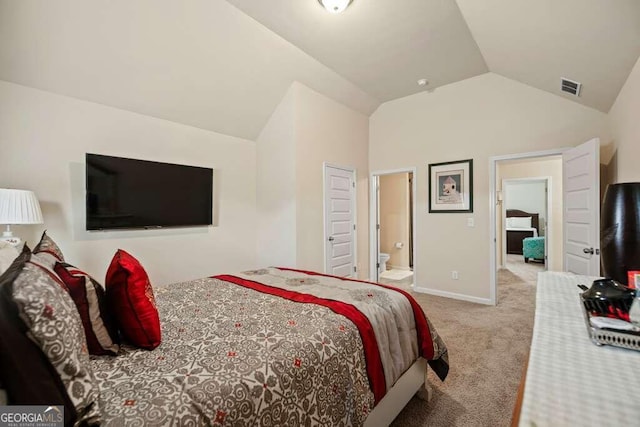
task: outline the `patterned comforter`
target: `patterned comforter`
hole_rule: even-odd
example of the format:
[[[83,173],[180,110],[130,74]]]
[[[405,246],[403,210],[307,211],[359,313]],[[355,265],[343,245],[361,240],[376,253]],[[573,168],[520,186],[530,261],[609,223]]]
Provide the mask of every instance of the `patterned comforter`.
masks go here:
[[[139,350],[125,345],[117,357],[93,357],[92,364],[100,385],[102,413],[106,425],[333,425],[361,425],[375,405],[416,358],[424,356],[443,381],[448,369],[446,347],[413,298],[393,288],[295,270],[268,268],[231,276],[217,276],[169,286],[155,292],[161,320],[163,343],[153,351]]]

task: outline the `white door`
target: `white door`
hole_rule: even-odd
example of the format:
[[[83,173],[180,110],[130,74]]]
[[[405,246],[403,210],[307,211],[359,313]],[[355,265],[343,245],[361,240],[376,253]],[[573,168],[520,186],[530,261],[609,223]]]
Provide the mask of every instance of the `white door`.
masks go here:
[[[596,138],[563,153],[563,202],[564,270],[578,274],[596,276],[600,276],[600,232],[599,165],[599,139]]]
[[[356,277],[355,248],[355,170],[325,165],[324,169],[325,225],[325,273],[345,277]]]
[[[376,239],[375,246],[376,244],[375,261],[375,277],[372,279],[377,283],[380,279],[380,261],[379,263],[380,255],[380,176],[375,176],[375,203],[376,207],[375,216],[375,231]]]

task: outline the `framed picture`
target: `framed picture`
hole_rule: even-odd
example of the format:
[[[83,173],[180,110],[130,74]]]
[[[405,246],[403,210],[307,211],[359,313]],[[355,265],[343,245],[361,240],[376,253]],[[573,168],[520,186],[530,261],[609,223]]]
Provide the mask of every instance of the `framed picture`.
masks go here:
[[[441,163],[429,164],[429,213],[436,213],[473,212],[473,159]]]

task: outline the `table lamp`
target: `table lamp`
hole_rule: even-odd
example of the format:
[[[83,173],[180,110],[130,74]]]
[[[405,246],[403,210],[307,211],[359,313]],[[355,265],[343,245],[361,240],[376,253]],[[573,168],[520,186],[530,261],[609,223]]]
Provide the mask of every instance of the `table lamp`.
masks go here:
[[[35,195],[32,191],[12,189],[0,189],[0,224],[6,224],[7,228],[3,233],[0,239],[16,246],[21,243],[21,239],[13,235],[10,225],[35,224],[43,224],[43,219],[39,203]]]

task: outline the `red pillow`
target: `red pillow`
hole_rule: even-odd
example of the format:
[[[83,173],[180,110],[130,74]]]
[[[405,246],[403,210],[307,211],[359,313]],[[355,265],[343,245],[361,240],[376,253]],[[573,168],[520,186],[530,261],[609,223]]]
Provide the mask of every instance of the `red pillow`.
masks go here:
[[[119,343],[117,327],[109,311],[106,303],[105,292],[101,285],[90,276],[72,265],[57,262],[54,269],[67,288],[68,292],[76,305],[81,318],[87,342],[89,353],[96,355],[117,355],[119,348]]]
[[[119,249],[114,256],[107,272],[105,281],[107,300],[122,334],[130,343],[141,348],[152,350],[160,344],[161,340],[160,322],[152,288],[147,274],[136,258],[123,250]]]

